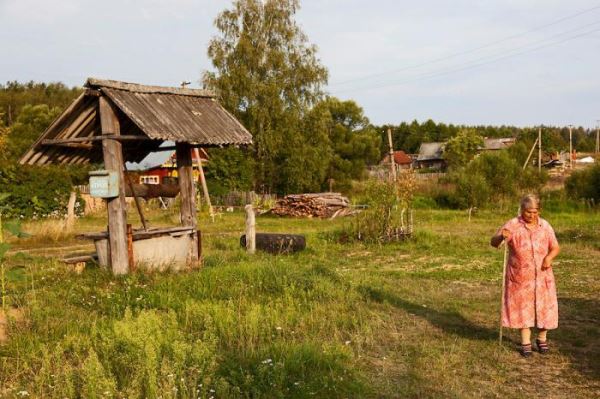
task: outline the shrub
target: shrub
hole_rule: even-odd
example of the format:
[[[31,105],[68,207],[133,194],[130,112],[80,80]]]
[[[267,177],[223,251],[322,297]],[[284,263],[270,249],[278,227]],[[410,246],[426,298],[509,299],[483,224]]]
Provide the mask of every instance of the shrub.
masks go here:
[[[38,167],[17,165],[13,163],[6,163],[0,166],[0,185],[10,196],[7,200],[7,210],[5,214],[10,217],[56,216],[66,212],[66,206],[72,187],[72,182],[68,171],[58,166]]]
[[[568,195],[574,198],[585,199],[592,199],[596,203],[600,202],[600,165],[593,166],[594,167],[579,171],[575,171],[565,182],[565,189]]]
[[[470,162],[463,168],[457,169],[447,177],[447,181],[453,183],[453,188],[439,190],[433,196],[438,206],[452,209],[461,208],[484,207],[493,201],[496,202],[508,199],[513,199],[522,192],[539,192],[548,179],[546,171],[539,172],[530,168],[523,171],[519,164],[508,151],[500,151],[493,153],[484,153]]]
[[[341,234],[341,240],[358,240],[368,242],[385,242],[399,237],[408,230],[408,216],[407,212],[411,206],[415,187],[414,176],[402,174],[395,183],[372,180],[367,183],[364,194],[363,203],[368,207],[356,216]]]

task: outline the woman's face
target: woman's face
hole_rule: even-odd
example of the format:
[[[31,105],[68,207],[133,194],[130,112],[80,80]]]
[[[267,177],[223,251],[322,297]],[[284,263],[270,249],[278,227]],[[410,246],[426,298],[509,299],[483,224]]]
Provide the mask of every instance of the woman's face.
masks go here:
[[[522,211],[521,215],[524,221],[529,224],[536,223],[538,222],[539,215],[539,211],[537,208],[529,207],[531,208],[527,208]]]

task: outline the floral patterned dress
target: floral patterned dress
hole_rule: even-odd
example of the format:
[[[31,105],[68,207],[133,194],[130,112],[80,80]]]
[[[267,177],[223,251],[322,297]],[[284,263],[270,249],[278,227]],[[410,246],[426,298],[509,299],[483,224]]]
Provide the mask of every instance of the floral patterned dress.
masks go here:
[[[521,216],[510,220],[499,229],[498,234],[504,229],[510,231],[511,237],[507,242],[509,254],[505,279],[504,306],[502,310],[502,323],[504,327],[515,328],[522,328],[535,327],[543,329],[554,329],[558,327],[558,309],[555,279],[551,268],[542,271],[541,267],[544,259],[551,249],[555,248],[558,244],[554,231],[548,222],[540,218],[537,226],[528,226]]]

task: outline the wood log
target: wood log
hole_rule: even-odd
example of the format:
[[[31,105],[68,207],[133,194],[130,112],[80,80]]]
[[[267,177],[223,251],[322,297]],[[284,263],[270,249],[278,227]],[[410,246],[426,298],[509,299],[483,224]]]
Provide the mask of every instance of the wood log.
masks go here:
[[[172,184],[133,184],[133,189],[137,197],[145,198],[146,199],[162,197],[174,198],[179,194],[180,190],[180,186]],[[128,184],[126,187],[125,193],[127,197],[134,197],[133,193]]]
[[[255,233],[255,241],[256,249],[275,254],[280,254],[291,253],[303,250],[306,248],[306,240],[304,235],[268,233]],[[245,234],[240,237],[240,245],[244,248],[246,248],[246,236]]]
[[[350,208],[349,200],[339,193],[308,193],[306,194],[299,194],[289,195],[277,201],[276,206],[269,211],[272,213],[281,216],[308,217],[330,218],[334,216],[344,216],[354,214],[354,210]]]

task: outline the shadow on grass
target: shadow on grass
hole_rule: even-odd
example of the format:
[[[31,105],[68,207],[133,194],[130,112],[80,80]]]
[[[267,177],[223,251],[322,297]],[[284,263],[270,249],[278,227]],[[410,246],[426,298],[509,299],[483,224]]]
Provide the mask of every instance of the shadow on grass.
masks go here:
[[[560,352],[572,358],[572,366],[580,372],[585,375],[596,380],[600,380],[600,341],[598,337],[600,334],[600,316],[598,312],[600,308],[600,300],[576,298],[559,298],[559,327],[556,331],[552,331],[549,336],[551,340],[555,339],[559,348]]]
[[[446,312],[437,310],[410,302],[386,290],[371,287],[361,286],[359,290],[365,298],[381,303],[386,302],[409,313],[422,318],[447,333],[458,335],[467,339],[490,340],[496,340],[498,337],[498,331],[477,325],[465,318],[457,312]]]

